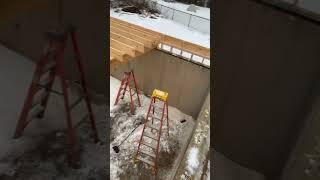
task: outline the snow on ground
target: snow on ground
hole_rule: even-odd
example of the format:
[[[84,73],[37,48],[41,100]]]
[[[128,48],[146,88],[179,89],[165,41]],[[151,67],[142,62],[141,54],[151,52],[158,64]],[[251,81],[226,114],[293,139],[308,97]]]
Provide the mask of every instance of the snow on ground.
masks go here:
[[[120,100],[118,105],[114,106],[110,109],[111,123],[111,133],[110,137],[111,141],[110,146],[110,170],[111,168],[110,177],[112,179],[120,179],[131,176],[138,176],[141,178],[151,178],[148,176],[143,176],[147,173],[150,174],[151,170],[145,170],[146,166],[139,164],[135,166],[132,161],[136,152],[143,127],[144,120],[151,99],[145,96],[146,95],[140,94],[141,102],[141,107],[137,107],[135,115],[130,114],[130,109],[129,96],[125,96],[124,100]],[[168,138],[166,121],[164,122],[160,145],[159,168],[159,173],[160,179],[166,179],[172,172],[178,156],[181,152],[183,144],[185,144],[192,131],[194,125],[194,121],[192,117],[185,114],[173,107],[169,106],[169,136]],[[116,94],[120,85],[120,81],[110,76],[110,101],[114,102],[116,98],[114,94]],[[115,153],[112,147],[114,146],[118,146],[121,142],[137,125],[138,127],[120,147],[120,153]],[[186,121],[182,123],[180,121],[184,119]],[[137,102],[135,102],[135,106],[137,106]]]
[[[156,19],[148,17],[139,16],[138,14],[123,12],[124,11],[115,12],[115,10],[114,9],[110,9],[110,16],[122,20],[153,30],[164,34],[196,44],[205,47],[210,48],[210,34],[207,34],[199,32],[193,29],[187,27],[171,20],[166,19],[159,17],[156,18]]]
[[[190,173],[193,174],[194,174],[196,169],[198,168],[199,164],[198,156],[199,152],[198,148],[193,147],[190,151],[189,153],[187,162],[188,164],[187,168]]]
[[[195,12],[187,11],[187,9],[190,5],[189,4],[185,4],[178,2],[166,2],[162,0],[151,0],[157,2],[159,4],[175,9],[181,11],[198,16],[205,18],[210,19],[210,8],[201,7],[197,6],[199,9]]]

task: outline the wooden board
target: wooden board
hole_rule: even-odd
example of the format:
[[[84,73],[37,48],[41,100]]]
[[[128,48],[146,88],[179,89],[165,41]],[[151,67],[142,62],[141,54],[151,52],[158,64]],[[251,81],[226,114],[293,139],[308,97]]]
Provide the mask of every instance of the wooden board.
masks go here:
[[[210,59],[210,49],[188,42],[148,29],[116,18],[110,17],[110,53],[111,51],[110,59],[111,65],[117,62],[117,66],[122,63],[124,63],[157,47],[160,43],[165,44],[170,46],[190,53],[199,56]]]

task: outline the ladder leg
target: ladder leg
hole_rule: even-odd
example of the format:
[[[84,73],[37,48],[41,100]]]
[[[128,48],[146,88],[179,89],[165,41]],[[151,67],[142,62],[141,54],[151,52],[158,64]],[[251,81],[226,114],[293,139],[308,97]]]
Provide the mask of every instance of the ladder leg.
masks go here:
[[[78,46],[75,33],[73,30],[71,33],[71,37],[73,48],[75,53],[75,57],[80,75],[82,88],[83,88],[86,104],[88,110],[91,126],[92,129],[94,134],[94,138],[95,142],[97,142],[99,141],[95,121],[93,114],[92,108],[90,102],[91,102],[90,99],[86,84],[85,78],[85,74],[83,68],[81,60],[80,52]]]
[[[131,73],[133,77],[135,87],[138,100],[139,107],[141,107],[141,104],[139,94],[139,90],[136,83],[135,77],[132,69],[131,72]]]
[[[124,84],[125,80],[125,76],[124,75],[121,81],[121,84],[118,91],[116,99],[114,105],[117,105],[118,101],[119,101],[120,93],[122,89],[121,89]]]
[[[27,120],[28,114],[30,110],[32,103],[33,97],[35,93],[38,90],[35,84],[39,82],[40,78],[41,69],[39,65],[37,64],[35,72],[30,86],[28,92],[27,96],[24,102],[23,108],[18,121],[16,127],[14,138],[18,138],[22,135],[23,131],[27,124]]]
[[[153,100],[152,98],[149,106],[147,115],[145,120],[143,129],[141,135],[138,146],[137,153],[136,151],[135,160],[139,154],[140,147],[143,136],[146,126],[146,125],[148,121],[149,114],[151,109],[151,105],[153,101]]]
[[[76,160],[76,154],[75,144],[76,146],[75,139],[75,132],[72,124],[70,111],[69,104],[69,100],[66,81],[65,80],[63,76],[61,77],[60,77],[62,88],[64,100],[64,104],[66,112],[66,116],[68,132],[68,136],[71,150],[70,155],[70,157],[73,164]]]
[[[122,99],[126,96],[125,95],[129,82],[129,77],[131,77],[125,74],[124,77],[125,75],[124,81],[125,85],[125,89],[124,87],[122,95],[121,99]]]
[[[167,126],[168,136],[169,138],[169,124],[168,111],[168,99],[166,102],[166,114],[167,118],[166,116],[167,122]]]
[[[153,105],[154,105],[152,109],[153,109],[153,116],[154,114],[154,110],[155,106],[154,108],[156,99],[154,97],[153,99]],[[152,125],[154,120],[152,117]]]
[[[131,87],[129,83],[130,83],[130,78],[131,76],[128,77],[127,85],[129,86],[130,100],[131,101],[130,104],[131,109],[131,113],[134,114],[134,106],[133,102],[132,95]]]
[[[62,48],[58,51],[56,56],[57,68],[56,66],[57,75],[60,79],[62,92],[63,94],[65,110],[67,127],[68,131],[68,134],[70,149],[69,163],[72,165],[76,165],[75,164],[78,159],[77,158],[76,146],[75,137],[75,132],[74,128],[72,124],[70,107],[69,106],[69,102],[68,87],[66,81],[66,76],[64,68],[64,58],[63,58],[66,41],[64,41],[63,44]]]
[[[42,108],[43,106],[43,110],[38,116],[39,118],[43,118],[47,105],[50,95],[50,92],[49,92],[53,85],[55,77],[55,73],[56,69],[55,69],[51,71],[49,77],[50,75],[49,79],[50,77],[49,83],[45,90],[47,94],[46,95],[41,103]]]

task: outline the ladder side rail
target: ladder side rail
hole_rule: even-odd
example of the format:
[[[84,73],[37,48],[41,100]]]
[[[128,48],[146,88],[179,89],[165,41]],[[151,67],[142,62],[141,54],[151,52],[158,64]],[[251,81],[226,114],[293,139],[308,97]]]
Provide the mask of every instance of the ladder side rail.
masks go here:
[[[49,54],[48,53],[44,55],[43,55],[38,63],[37,63],[35,71],[33,75],[32,81],[29,87],[27,94],[27,96],[24,102],[23,108],[18,121],[16,127],[14,138],[17,138],[21,136],[25,127],[26,127],[27,123],[27,118],[32,105],[33,97],[35,94],[39,89],[36,85],[40,80],[41,74],[41,66],[44,61],[49,58]]]
[[[135,88],[135,90],[137,95],[139,106],[140,108],[141,106],[141,104],[139,95],[139,91],[135,78],[133,70],[131,70],[132,75],[133,77]]]
[[[44,98],[41,102],[41,106],[43,107],[43,110],[39,116],[41,118],[43,117],[46,110],[47,105],[50,95],[50,90],[51,90],[55,79],[56,67],[52,70],[51,71],[49,75],[49,83],[45,89],[46,96]]]
[[[131,89],[132,91],[132,89],[129,83],[130,83],[131,74],[130,74],[127,81],[127,84],[129,87],[130,101],[131,101],[130,104],[131,111],[132,115],[134,112],[134,108],[132,96],[133,96],[132,93]]]
[[[116,99],[114,105],[118,105],[117,104],[119,100],[120,94],[123,89],[124,88],[122,88],[125,82],[125,77],[126,77],[124,73],[122,80],[121,79],[121,84],[118,91]]]
[[[159,152],[160,140],[162,128],[164,116],[165,109],[166,103],[164,102],[162,113],[162,115],[160,123],[160,128],[158,136],[157,147],[156,157],[155,166],[156,167],[155,174],[157,174],[158,162],[159,158],[158,155],[159,157]]]
[[[98,142],[98,135],[96,127],[95,120],[93,115],[93,111],[90,103],[91,101],[89,95],[85,78],[85,73],[82,64],[80,53],[76,37],[75,31],[71,31],[71,38],[73,47],[75,54],[75,58],[77,63],[78,69],[80,72],[81,83],[83,90],[87,108],[89,112],[89,116],[92,130],[93,130],[95,143],[96,142]]]
[[[148,121],[149,114],[151,109],[151,104],[152,106],[153,99],[151,99],[151,102],[149,106],[148,111],[144,124],[143,128],[139,142],[137,152],[135,158],[136,159],[139,153],[140,147],[143,137],[144,132],[146,127],[146,125]]]
[[[76,154],[75,145],[76,144],[75,139],[75,132],[72,124],[71,117],[71,112],[69,106],[69,100],[67,87],[66,78],[64,67],[64,62],[63,54],[64,56],[65,45],[67,40],[67,36],[66,36],[63,42],[63,44],[61,48],[57,53],[56,59],[57,65],[57,74],[60,79],[63,94],[65,110],[66,111],[68,134],[69,141],[71,149],[70,154],[70,158],[71,156],[69,163],[75,162],[76,158]]]
[[[167,126],[168,136],[169,138],[169,118],[168,113],[169,115],[168,110],[169,108],[168,103],[168,98],[165,103],[166,103],[166,113],[167,119],[166,117],[167,121]]]

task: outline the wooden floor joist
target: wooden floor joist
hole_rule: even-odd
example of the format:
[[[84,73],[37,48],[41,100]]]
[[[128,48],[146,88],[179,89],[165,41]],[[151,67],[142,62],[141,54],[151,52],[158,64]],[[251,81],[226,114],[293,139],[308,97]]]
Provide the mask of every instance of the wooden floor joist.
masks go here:
[[[116,18],[110,17],[110,67],[114,68],[115,67],[122,63],[125,63],[140,55],[158,47],[159,43],[173,47],[190,53],[204,58],[210,59],[210,49],[188,42],[151,30]]]

